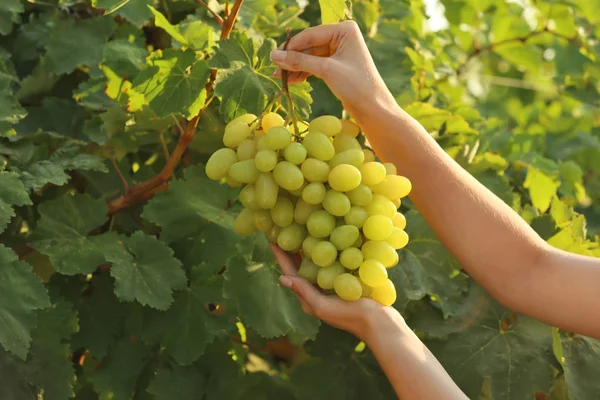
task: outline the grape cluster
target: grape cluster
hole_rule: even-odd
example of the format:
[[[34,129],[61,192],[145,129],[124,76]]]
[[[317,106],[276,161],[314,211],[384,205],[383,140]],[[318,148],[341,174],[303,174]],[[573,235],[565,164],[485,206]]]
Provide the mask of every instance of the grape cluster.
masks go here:
[[[406,219],[398,210],[402,198],[408,195],[412,185],[407,178],[397,175],[394,164],[376,162],[374,153],[369,148],[363,148],[357,139],[359,127],[350,121],[327,115],[316,118],[308,123],[298,121],[299,135],[292,134],[293,130],[278,113],[266,113],[261,119],[249,113],[238,117],[227,124],[223,137],[224,147],[215,152],[206,163],[206,175],[213,180],[226,180],[231,187],[244,186],[238,196],[244,208],[235,221],[234,229],[237,234],[250,235],[259,230],[265,233],[269,240],[288,252],[302,252],[303,259],[297,274],[327,291],[333,290],[340,298],[353,302],[361,297],[369,297],[385,305],[392,305],[396,299],[396,290],[386,271],[398,263],[397,250],[407,245],[409,238],[405,231]]]

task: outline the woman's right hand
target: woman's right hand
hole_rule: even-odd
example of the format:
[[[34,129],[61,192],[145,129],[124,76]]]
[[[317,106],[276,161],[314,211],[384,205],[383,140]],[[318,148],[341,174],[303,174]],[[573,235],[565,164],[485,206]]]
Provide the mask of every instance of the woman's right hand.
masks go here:
[[[282,68],[289,71],[288,83],[296,83],[304,81],[308,76],[313,75],[324,80],[330,89],[342,102],[344,107],[352,117],[360,123],[360,118],[370,114],[373,107],[384,107],[390,104],[396,104],[393,97],[386,86],[378,72],[357,24],[353,21],[346,21],[338,23],[308,28],[291,38],[284,52],[283,44],[276,50],[271,53],[271,58],[279,66],[275,72],[275,77],[281,77]]]

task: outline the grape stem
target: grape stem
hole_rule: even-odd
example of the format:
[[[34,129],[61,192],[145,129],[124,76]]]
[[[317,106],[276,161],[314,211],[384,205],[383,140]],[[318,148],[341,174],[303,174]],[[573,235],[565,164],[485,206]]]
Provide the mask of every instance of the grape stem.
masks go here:
[[[297,125],[297,121],[291,96],[288,85],[288,71],[282,68],[282,90],[286,97],[289,107],[289,114],[291,117],[294,129],[295,135],[297,138],[301,136]],[[286,31],[287,35],[284,43],[283,50],[286,50],[288,45],[291,38],[291,30],[289,27]]]

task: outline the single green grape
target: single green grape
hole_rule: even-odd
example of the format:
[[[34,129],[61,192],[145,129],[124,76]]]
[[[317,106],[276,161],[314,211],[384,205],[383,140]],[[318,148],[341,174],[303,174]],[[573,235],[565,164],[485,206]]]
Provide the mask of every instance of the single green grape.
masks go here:
[[[231,178],[232,177],[227,176],[226,178],[226,182],[228,185],[229,186],[233,188],[237,188],[241,186],[243,184],[239,182],[238,182]]]
[[[230,121],[231,123],[238,122],[243,122],[252,127],[252,128],[258,124],[257,116],[256,115],[251,113],[247,113],[239,116]]]
[[[352,246],[355,247],[360,248],[362,245],[364,241],[364,238],[362,234],[359,234],[358,238],[357,239],[353,244]]]
[[[273,127],[276,127],[283,126],[285,121],[284,121],[283,117],[278,114],[273,112],[269,112],[263,116],[261,122],[262,128],[265,132],[269,132]]]
[[[339,133],[340,134],[347,134],[353,137],[357,137],[360,131],[360,127],[358,125],[351,121],[347,120],[341,120],[341,123],[342,127]]]
[[[359,268],[363,261],[363,257],[362,253],[360,249],[355,247],[349,247],[343,250],[342,250],[340,254],[339,259],[342,265],[346,268],[350,270],[355,270]]]
[[[396,300],[397,296],[395,288],[392,281],[388,279],[384,285],[377,287],[373,288],[370,297],[381,304],[385,306],[390,306],[394,304]]]
[[[247,236],[253,234],[256,230],[254,219],[254,211],[244,208],[236,218],[234,222],[234,232],[239,235],[243,236]]]
[[[315,264],[321,267],[325,267],[330,265],[336,260],[337,256],[337,251],[334,245],[328,241],[320,241],[314,245],[311,251],[311,258]]]
[[[335,277],[333,284],[334,292],[342,299],[348,301],[355,301],[359,299],[362,295],[362,287],[359,279],[352,275],[348,273],[341,273]]]
[[[395,165],[389,162],[388,162],[383,163],[383,164],[386,170],[386,175],[395,175],[397,174],[397,170]]]
[[[386,170],[384,165],[378,162],[368,162],[359,167],[360,172],[362,177],[362,183],[371,186],[376,185],[382,182],[386,176]]]
[[[396,208],[397,209],[401,206],[402,202],[401,199],[397,198],[399,199],[393,199],[392,201]]]
[[[238,145],[237,151],[238,159],[241,160],[253,159],[257,151],[257,147],[256,141],[250,139],[246,139]]]
[[[383,264],[378,261],[371,259],[366,259],[360,266],[358,270],[359,276],[362,281],[366,284],[371,287],[376,287],[381,286],[385,283],[388,278],[388,274],[386,269]]]
[[[254,158],[254,162],[257,169],[262,172],[269,172],[273,170],[277,164],[278,158],[277,154],[274,150],[268,149],[262,149],[258,150]]]
[[[229,169],[229,176],[236,181],[239,182],[248,184],[255,183],[259,176],[260,172],[255,165],[254,160],[250,159],[236,162]]]
[[[300,189],[304,183],[304,177],[300,169],[295,165],[286,161],[282,161],[278,163],[273,171],[273,175],[278,185],[283,188],[289,191],[292,191]]]
[[[372,215],[367,218],[364,223],[362,229],[363,233],[367,239],[372,240],[378,241],[385,240],[391,235],[394,228],[392,221],[388,217],[381,215]]]
[[[341,251],[350,247],[356,240],[359,236],[359,230],[356,226],[352,225],[342,225],[335,228],[332,232],[329,239],[331,243],[335,246],[337,250]]]
[[[243,122],[239,121],[235,122],[232,121],[226,125],[223,137],[223,142],[226,147],[233,148],[237,147],[240,143],[249,137],[252,131],[251,127],[247,124]]]
[[[331,188],[339,192],[347,192],[352,190],[356,188],[360,185],[361,181],[361,175],[359,169],[351,165],[347,164],[342,164],[333,168],[329,174],[328,178],[328,182]]]
[[[323,183],[327,181],[331,168],[327,162],[313,158],[308,158],[303,162],[301,166],[301,170],[307,181],[312,182],[319,182]]]
[[[392,246],[388,243],[384,241],[368,241],[363,244],[361,249],[362,251],[364,260],[376,260],[380,262],[384,267],[388,268],[392,267],[397,264],[398,260],[398,255]]]
[[[360,206],[364,207],[369,205],[373,198],[373,194],[370,188],[364,184],[360,184],[359,186],[352,190],[346,193],[352,205]]]
[[[353,225],[359,228],[363,226],[364,222],[368,217],[369,215],[365,208],[358,206],[352,206],[348,212],[344,217],[345,222],[348,224]]]
[[[257,229],[261,231],[266,233],[270,231],[273,226],[273,221],[269,211],[265,209],[254,210],[254,222]]]
[[[363,149],[364,157],[364,163],[373,162],[376,160],[375,154],[371,150],[367,149]]]
[[[259,207],[263,209],[269,209],[273,208],[277,200],[279,191],[279,187],[275,181],[271,173],[261,173],[258,178],[255,185],[255,189],[256,201]]]
[[[227,176],[229,170],[232,165],[238,161],[238,157],[235,151],[229,148],[221,148],[213,153],[207,162],[205,169],[205,171],[208,177],[213,180],[219,180]],[[329,171],[329,166],[327,166],[327,174]]]
[[[286,251],[295,251],[300,249],[302,243],[306,236],[306,230],[305,226],[295,223],[293,223],[281,229],[278,236],[277,243],[280,248]]]
[[[317,283],[319,287],[326,290],[333,289],[334,285],[335,278],[339,275],[345,272],[344,267],[338,262],[333,262],[330,266],[324,267],[319,269],[317,277]]]
[[[298,276],[306,280],[312,284],[316,284],[317,280],[318,272],[321,268],[315,264],[308,258],[304,258],[302,261],[298,270]]]
[[[370,204],[365,207],[369,215],[383,215],[389,218],[393,218],[397,211],[397,210],[393,202],[387,198],[379,194],[374,194],[372,200]]]
[[[287,161],[295,165],[299,165],[303,163],[307,156],[307,151],[305,147],[301,144],[297,142],[292,142],[285,147],[284,152],[284,156]]]
[[[373,288],[367,285],[361,280],[360,282],[362,287],[362,297],[371,297]]]
[[[302,192],[302,198],[306,203],[314,205],[322,203],[325,199],[327,191],[325,185],[319,182],[312,182],[305,187]]]
[[[318,132],[310,132],[305,136],[303,141],[303,145],[307,150],[309,157],[315,158],[323,161],[327,161],[333,158],[335,154],[335,149],[333,144],[329,138],[324,133]]]
[[[335,217],[328,212],[324,210],[317,210],[310,214],[307,220],[306,225],[309,233],[313,236],[317,238],[323,238],[328,237],[335,228],[336,224]]]
[[[373,192],[377,194],[381,194],[391,200],[406,197],[410,192],[412,188],[411,182],[405,177],[396,175],[387,175],[382,182],[372,187]]]
[[[325,198],[323,202],[323,208],[333,215],[336,216],[341,217],[347,214],[351,207],[350,201],[346,195],[331,189],[327,191]]]
[[[331,115],[324,115],[314,119],[309,123],[308,128],[308,132],[319,132],[324,134],[330,137],[335,135],[340,132],[342,128],[342,124],[340,120],[336,117]]]
[[[314,212],[322,209],[321,205],[312,205],[307,203],[301,198],[297,200],[294,212],[294,219],[297,223],[301,224],[306,225],[308,220],[310,216]]]
[[[290,131],[286,128],[282,126],[275,126],[269,130],[265,136],[265,143],[267,147],[273,150],[279,150],[284,148],[290,144],[292,135]]]
[[[352,165],[359,168],[363,165],[364,159],[364,154],[361,149],[349,149],[336,154],[329,162],[330,167],[333,168],[339,165],[343,164],[347,164]]]
[[[409,237],[407,233],[403,230],[399,228],[394,227],[391,235],[384,240],[388,243],[396,250],[404,248],[409,242]]]
[[[258,151],[262,150],[266,150],[269,149],[266,144],[264,135],[259,135],[257,130],[255,137],[255,141],[257,142],[257,149]]]
[[[343,134],[339,133],[341,134],[336,135],[333,141],[333,145],[336,152],[340,153],[344,151],[353,149],[362,150],[362,148],[360,144],[356,138],[348,134]]]
[[[305,257],[311,257],[312,247],[313,249],[314,245],[321,241],[320,239],[313,236],[309,234],[304,240],[302,244],[302,252]]]
[[[396,213],[393,218],[392,221],[395,227],[402,229],[405,229],[407,224],[407,223],[406,219],[404,215],[400,213]]]
[[[273,222],[277,225],[281,227],[285,227],[289,225],[293,222],[294,212],[294,205],[290,199],[285,197],[280,196],[273,207],[270,212]]]
[[[240,201],[244,207],[252,210],[256,210],[261,208],[257,201],[256,191],[254,185],[248,185],[240,191],[239,197]]]

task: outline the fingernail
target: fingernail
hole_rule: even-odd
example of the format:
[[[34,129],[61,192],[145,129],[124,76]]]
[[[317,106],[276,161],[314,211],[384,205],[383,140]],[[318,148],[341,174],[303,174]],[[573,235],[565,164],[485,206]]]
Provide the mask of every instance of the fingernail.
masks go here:
[[[285,57],[285,51],[279,50],[276,50],[272,51],[270,56],[272,61],[279,62],[280,62],[284,61]]]
[[[289,278],[285,276],[281,276],[279,279],[281,284],[286,287],[289,288],[293,287],[292,286],[292,280]]]

